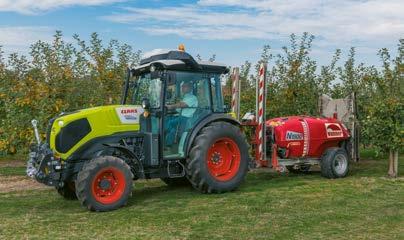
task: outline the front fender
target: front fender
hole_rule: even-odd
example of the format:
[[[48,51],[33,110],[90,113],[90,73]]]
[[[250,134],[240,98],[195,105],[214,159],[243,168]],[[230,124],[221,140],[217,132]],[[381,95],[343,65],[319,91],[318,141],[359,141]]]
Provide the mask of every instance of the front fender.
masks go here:
[[[78,160],[87,160],[91,159],[99,152],[104,150],[109,147],[106,145],[117,143],[122,139],[133,137],[136,137],[138,134],[138,132],[124,132],[122,133],[116,133],[111,135],[103,136],[92,139],[84,144],[73,153],[67,160],[67,162],[74,162]]]

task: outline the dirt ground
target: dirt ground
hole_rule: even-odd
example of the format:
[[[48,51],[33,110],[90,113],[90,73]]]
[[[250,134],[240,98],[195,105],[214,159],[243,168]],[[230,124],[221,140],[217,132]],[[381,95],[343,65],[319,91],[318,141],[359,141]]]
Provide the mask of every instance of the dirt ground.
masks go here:
[[[1,175],[0,173],[0,193],[5,193],[19,191],[29,190],[48,189],[49,187],[39,183],[32,179],[26,176],[9,176]],[[5,167],[23,167],[27,166],[25,161],[20,161],[14,160],[16,161],[0,161],[0,168]]]
[[[18,191],[31,190],[47,189],[50,188],[46,186],[37,182],[30,178],[25,176],[1,176],[0,174],[0,193],[5,193]]]
[[[10,161],[0,161],[0,168],[5,167],[25,167],[26,165],[26,161],[20,160],[14,160]]]

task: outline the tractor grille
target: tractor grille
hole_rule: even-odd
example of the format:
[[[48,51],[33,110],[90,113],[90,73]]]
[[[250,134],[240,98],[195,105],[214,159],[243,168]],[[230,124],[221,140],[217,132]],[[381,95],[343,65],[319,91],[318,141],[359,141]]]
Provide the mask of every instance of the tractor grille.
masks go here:
[[[70,112],[63,112],[57,116],[56,116],[49,120],[46,131],[46,141],[48,145],[49,147],[50,145],[50,136],[53,124],[56,119],[62,116],[64,116],[74,113],[79,112],[77,111],[74,111]]]
[[[65,153],[67,152],[82,139],[89,133],[92,131],[91,127],[87,119],[86,118],[82,118],[69,123],[61,129],[59,133],[56,135],[55,146],[57,151],[61,153]]]

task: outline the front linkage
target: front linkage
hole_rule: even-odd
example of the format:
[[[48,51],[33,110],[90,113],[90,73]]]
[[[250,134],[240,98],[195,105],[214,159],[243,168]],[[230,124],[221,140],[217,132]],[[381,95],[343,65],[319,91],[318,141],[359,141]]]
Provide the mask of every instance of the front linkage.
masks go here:
[[[31,124],[32,123],[34,130],[37,143],[32,145],[31,144],[29,158],[27,164],[27,168],[26,172],[28,176],[36,180],[49,186],[58,186],[63,183],[60,182],[61,174],[61,168],[62,170],[61,162],[55,159],[53,152],[49,147],[47,143],[41,143],[38,132],[36,120],[32,120]]]

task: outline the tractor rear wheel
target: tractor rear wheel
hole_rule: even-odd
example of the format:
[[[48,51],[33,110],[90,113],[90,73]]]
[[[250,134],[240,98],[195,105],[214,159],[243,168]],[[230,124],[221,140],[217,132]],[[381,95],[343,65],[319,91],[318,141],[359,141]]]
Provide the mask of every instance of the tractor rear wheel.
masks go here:
[[[132,194],[133,176],[129,166],[120,158],[109,156],[102,156],[94,159],[84,164],[83,169],[78,174],[76,182],[76,193],[79,200],[83,206],[92,211],[107,211],[114,210],[125,205],[129,197]]]
[[[348,172],[349,168],[349,159],[347,154],[345,150],[342,148],[333,147],[326,150],[322,157],[320,165],[321,166],[321,170],[322,176],[326,177],[327,178],[342,178],[346,176]]]
[[[63,187],[56,187],[57,192],[64,198],[68,200],[76,200],[77,198],[75,190],[75,183],[73,182],[64,182],[64,183]]]
[[[238,127],[226,122],[215,122],[203,128],[195,138],[186,164],[187,172],[187,176],[193,187],[203,193],[218,193],[231,191],[238,187],[244,179],[248,170],[249,157],[248,152],[248,147],[245,136]]]

